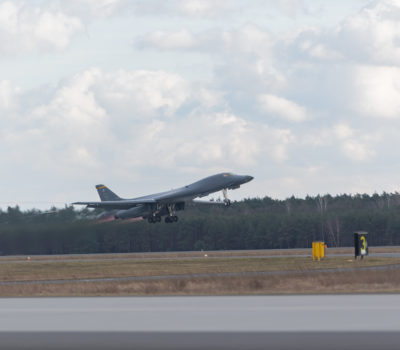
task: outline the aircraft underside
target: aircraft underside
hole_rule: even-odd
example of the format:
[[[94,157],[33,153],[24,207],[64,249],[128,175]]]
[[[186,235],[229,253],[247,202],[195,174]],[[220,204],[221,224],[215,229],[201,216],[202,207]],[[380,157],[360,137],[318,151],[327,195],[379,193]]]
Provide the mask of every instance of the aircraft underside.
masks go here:
[[[139,205],[135,207],[129,209],[123,210],[109,211],[104,213],[99,216],[99,220],[100,219],[106,218],[111,216],[115,219],[119,219],[123,220],[128,219],[139,218],[141,217],[148,220],[149,223],[154,223],[161,222],[163,216],[165,216],[164,221],[167,223],[171,223],[179,221],[176,212],[179,211],[184,210],[185,206],[185,202],[177,202],[179,203],[165,204],[149,204]]]
[[[153,209],[149,214],[148,216],[142,216],[147,219],[149,223],[154,223],[161,222],[162,216],[166,216],[164,219],[165,223],[170,223],[177,222],[178,220],[178,216],[176,215],[176,211],[184,210],[185,206],[185,202],[178,202],[180,203],[164,204],[157,204],[154,211],[154,207],[151,209]]]

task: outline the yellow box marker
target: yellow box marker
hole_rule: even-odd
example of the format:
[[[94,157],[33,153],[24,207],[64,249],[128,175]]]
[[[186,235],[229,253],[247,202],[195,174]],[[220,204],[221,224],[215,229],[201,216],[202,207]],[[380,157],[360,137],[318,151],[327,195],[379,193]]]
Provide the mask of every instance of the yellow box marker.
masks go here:
[[[312,247],[313,261],[315,261],[317,259],[319,261],[325,257],[325,247],[326,247],[324,242],[316,241],[317,242],[312,242]]]

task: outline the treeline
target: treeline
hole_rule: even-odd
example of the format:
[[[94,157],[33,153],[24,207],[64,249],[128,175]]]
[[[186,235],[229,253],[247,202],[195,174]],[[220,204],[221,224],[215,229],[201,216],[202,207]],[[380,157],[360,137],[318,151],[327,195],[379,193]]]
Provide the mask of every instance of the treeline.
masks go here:
[[[400,193],[384,193],[371,195],[348,195],[307,197],[303,199],[292,197],[285,200],[275,200],[268,197],[249,199],[233,203],[231,207],[194,205],[179,213],[179,222],[174,224],[150,224],[145,221],[134,222],[116,221],[99,224],[95,218],[101,212],[85,209],[79,210],[69,207],[42,212],[38,210],[21,211],[18,207],[0,211],[0,255],[21,254],[57,254],[130,252],[243,249],[290,248],[310,247],[313,240],[323,240],[330,246],[352,246],[354,231],[363,230],[369,232],[369,245],[400,245]]]

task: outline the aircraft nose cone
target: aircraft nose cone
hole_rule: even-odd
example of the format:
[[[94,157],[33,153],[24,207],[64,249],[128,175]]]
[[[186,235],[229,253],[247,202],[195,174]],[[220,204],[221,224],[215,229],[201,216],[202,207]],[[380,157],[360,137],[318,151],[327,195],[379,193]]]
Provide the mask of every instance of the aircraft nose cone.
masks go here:
[[[253,177],[248,175],[246,176],[245,177],[245,181],[248,182],[249,182],[255,178]]]

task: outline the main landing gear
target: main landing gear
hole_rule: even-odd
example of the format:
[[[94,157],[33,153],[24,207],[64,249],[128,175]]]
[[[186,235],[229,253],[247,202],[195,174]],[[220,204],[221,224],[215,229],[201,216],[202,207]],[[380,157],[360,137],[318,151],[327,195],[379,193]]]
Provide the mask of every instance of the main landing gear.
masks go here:
[[[165,218],[165,223],[171,223],[176,222],[178,221],[178,217],[175,214],[175,204],[168,204],[167,207],[169,215]]]
[[[156,216],[152,216],[148,217],[148,222],[151,223],[156,223],[161,221],[161,217],[157,215]]]
[[[178,217],[175,214],[175,204],[167,204],[166,207],[168,211],[168,216],[165,217],[165,223],[171,223],[176,222],[178,221]],[[156,211],[154,211],[151,216],[150,215],[147,219],[149,223],[157,223],[161,221],[161,217],[160,212],[162,208],[161,207],[156,209],[158,210]]]
[[[165,217],[165,223],[171,223],[176,222],[178,221],[178,217],[175,215],[171,216],[169,216]]]
[[[223,189],[222,192],[224,198],[224,202],[225,206],[230,206],[231,204],[231,202],[228,197],[227,190],[228,189]]]
[[[176,222],[178,221],[178,217],[175,215],[171,215],[173,216],[168,216],[164,218],[165,223],[171,223]],[[147,219],[149,223],[157,223],[161,221],[161,217],[159,216],[151,216]]]

